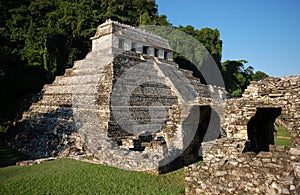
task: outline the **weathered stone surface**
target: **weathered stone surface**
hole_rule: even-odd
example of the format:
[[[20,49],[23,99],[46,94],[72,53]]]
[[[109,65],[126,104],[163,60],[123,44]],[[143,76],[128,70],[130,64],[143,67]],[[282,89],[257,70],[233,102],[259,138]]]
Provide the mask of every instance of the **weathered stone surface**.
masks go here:
[[[297,117],[300,111],[300,82],[300,76],[292,76],[281,78],[270,78],[257,82],[252,82],[245,91],[242,98],[228,100],[226,113],[223,127],[226,131],[228,137],[216,140],[211,150],[205,152],[203,166],[193,167],[190,166],[185,169],[185,174],[190,179],[186,183],[186,194],[195,194],[196,190],[205,194],[300,194],[299,176],[300,172],[299,166],[300,160],[299,156],[300,152],[299,146],[300,142],[300,121]],[[276,119],[275,125],[281,125],[287,128],[291,132],[292,147],[270,145],[262,150],[251,150],[254,152],[247,152],[248,147],[250,141],[248,137],[249,120],[256,115],[260,108],[274,108],[275,112],[277,108],[281,109],[280,119]],[[262,121],[260,125],[269,124],[265,127],[272,130],[274,121]],[[193,177],[195,171],[198,173],[199,177]],[[222,177],[216,177],[216,175],[222,175]],[[260,139],[264,142],[265,137]]]
[[[248,139],[247,130],[248,121],[255,115],[257,108],[281,108],[281,117],[276,119],[275,124],[277,126],[282,125],[288,129],[292,136],[292,142],[293,146],[300,146],[300,132],[299,134],[300,120],[296,120],[300,113],[300,93],[299,95],[300,88],[299,84],[300,76],[291,76],[280,78],[269,78],[256,82],[252,82],[247,88],[241,98],[228,99],[226,106],[227,108],[223,127],[229,137]]]
[[[206,194],[259,194],[267,194],[294,193],[299,182],[299,178],[295,176],[297,168],[297,163],[292,166],[289,155],[287,155],[288,147],[282,150],[282,147],[272,147],[272,152],[260,152],[257,156],[254,152],[244,153],[236,146],[246,141],[230,138],[223,138],[215,141],[214,146],[204,156],[204,162],[202,166],[196,166],[196,165],[185,167],[185,174],[188,179],[186,182],[186,194],[195,194],[196,192],[203,192]],[[279,163],[271,162],[273,158],[275,161]],[[215,160],[217,157],[218,161]]]
[[[64,75],[58,76],[52,84],[45,85],[42,91],[14,127],[11,127],[8,139],[8,143],[15,148],[35,158],[54,156],[94,155],[96,162],[121,168],[142,171],[160,171],[165,172],[172,168],[168,163],[175,161],[178,165],[182,166],[200,159],[199,150],[203,139],[201,131],[205,131],[207,123],[213,114],[219,115],[218,107],[224,106],[220,104],[226,95],[225,90],[217,86],[209,86],[201,84],[199,78],[195,78],[192,71],[179,69],[178,65],[172,59],[173,53],[167,40],[140,29],[109,20],[97,28],[97,32],[92,39],[92,51],[82,60],[76,61],[73,67],[66,70]],[[218,126],[214,127],[216,136],[221,135],[220,121],[217,120]],[[195,132],[190,131],[195,125]],[[198,108],[202,114],[196,112]]]

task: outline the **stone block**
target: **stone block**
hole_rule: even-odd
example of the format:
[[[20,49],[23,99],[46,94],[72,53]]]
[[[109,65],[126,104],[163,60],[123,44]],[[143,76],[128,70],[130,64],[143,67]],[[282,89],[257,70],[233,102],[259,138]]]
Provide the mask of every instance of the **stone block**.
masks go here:
[[[290,154],[296,156],[300,156],[300,148],[290,148]]]
[[[293,163],[294,175],[298,178],[300,178],[300,163]]]

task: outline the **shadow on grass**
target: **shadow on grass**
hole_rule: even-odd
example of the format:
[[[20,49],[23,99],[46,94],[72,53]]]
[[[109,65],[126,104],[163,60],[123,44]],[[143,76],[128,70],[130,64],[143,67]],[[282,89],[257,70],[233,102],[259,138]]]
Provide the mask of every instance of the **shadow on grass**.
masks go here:
[[[0,167],[2,167],[14,165],[18,162],[20,161],[32,159],[28,156],[11,148],[5,144],[4,139],[4,133],[0,133]]]

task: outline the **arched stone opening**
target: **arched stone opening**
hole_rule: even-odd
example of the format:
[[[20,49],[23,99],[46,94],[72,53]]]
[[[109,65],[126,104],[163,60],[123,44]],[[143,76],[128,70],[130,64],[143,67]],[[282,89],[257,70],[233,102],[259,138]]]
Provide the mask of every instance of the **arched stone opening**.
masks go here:
[[[250,119],[247,125],[247,128],[248,140],[245,147],[244,151],[246,152],[250,151],[258,153],[262,151],[269,151],[269,145],[274,145],[274,134],[275,130],[274,127],[274,123],[276,119],[281,113],[282,108],[257,108],[256,111],[255,115]]]

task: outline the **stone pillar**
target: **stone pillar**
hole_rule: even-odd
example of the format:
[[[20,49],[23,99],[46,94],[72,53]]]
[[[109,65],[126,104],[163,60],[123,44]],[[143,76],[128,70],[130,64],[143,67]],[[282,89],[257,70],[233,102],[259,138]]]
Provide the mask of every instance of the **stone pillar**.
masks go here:
[[[151,46],[147,48],[147,55],[150,56],[154,56],[154,51],[155,51],[153,47],[151,47]]]
[[[142,54],[143,52],[143,45],[140,43],[136,43],[135,45],[135,49],[137,53]]]
[[[159,49],[158,52],[158,56],[160,59],[164,59],[164,50],[163,49]]]
[[[131,50],[131,42],[133,41],[126,39],[124,41],[124,45],[123,49],[126,51]]]
[[[168,51],[166,57],[168,61],[173,61],[173,52],[170,51],[169,53]]]

